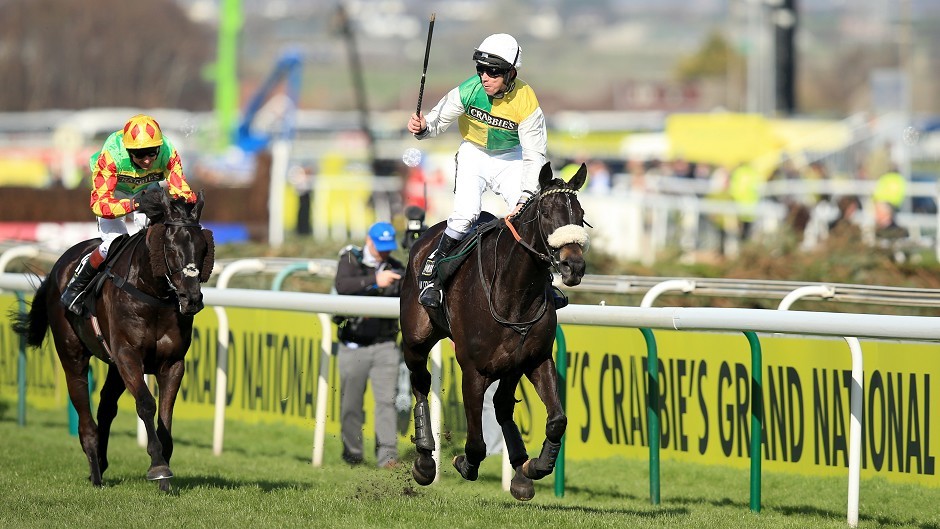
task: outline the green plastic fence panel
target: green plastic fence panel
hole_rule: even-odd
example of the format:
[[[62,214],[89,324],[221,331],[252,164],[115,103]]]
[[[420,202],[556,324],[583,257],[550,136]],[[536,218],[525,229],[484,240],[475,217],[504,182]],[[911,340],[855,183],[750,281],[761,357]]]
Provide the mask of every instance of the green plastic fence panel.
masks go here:
[[[556,325],[556,345],[557,349],[556,364],[556,369],[558,373],[559,382],[558,387],[559,396],[563,410],[567,410],[566,401],[567,371],[567,353],[565,337],[561,325]],[[555,486],[554,488],[556,497],[563,497],[565,492],[565,439],[566,435],[562,435],[561,444],[555,470]]]
[[[754,512],[760,512],[761,504],[761,463],[762,459],[761,446],[763,415],[762,370],[762,356],[761,347],[756,333],[749,331],[743,331],[751,347],[751,415],[750,450],[751,465],[750,486],[750,509]]]
[[[658,353],[655,338],[651,329],[647,328],[639,328],[647,344],[647,363],[648,391],[647,400],[649,449],[650,459],[650,499],[652,504],[656,505],[660,504],[660,423],[659,404],[658,363]]]

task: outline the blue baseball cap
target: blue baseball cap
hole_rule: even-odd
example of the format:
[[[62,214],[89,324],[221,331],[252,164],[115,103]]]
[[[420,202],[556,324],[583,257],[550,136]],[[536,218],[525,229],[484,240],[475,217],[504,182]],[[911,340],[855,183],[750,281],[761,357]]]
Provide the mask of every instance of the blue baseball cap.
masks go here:
[[[398,248],[396,240],[396,231],[392,224],[385,222],[377,222],[370,227],[368,234],[371,239],[376,250],[380,252],[388,251],[392,251]]]

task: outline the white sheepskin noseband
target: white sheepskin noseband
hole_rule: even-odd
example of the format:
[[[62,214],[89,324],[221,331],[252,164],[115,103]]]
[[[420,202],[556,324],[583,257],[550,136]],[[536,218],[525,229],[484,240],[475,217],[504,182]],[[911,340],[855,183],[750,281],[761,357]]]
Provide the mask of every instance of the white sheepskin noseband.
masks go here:
[[[586,246],[589,240],[589,236],[584,227],[572,224],[569,224],[558,228],[548,236],[547,241],[552,248],[560,248],[567,244],[576,243],[583,248]]]

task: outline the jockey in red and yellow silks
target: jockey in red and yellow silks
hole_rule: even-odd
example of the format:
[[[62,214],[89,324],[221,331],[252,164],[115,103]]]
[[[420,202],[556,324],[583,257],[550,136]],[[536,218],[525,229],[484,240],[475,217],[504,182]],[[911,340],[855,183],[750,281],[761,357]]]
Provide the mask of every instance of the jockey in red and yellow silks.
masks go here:
[[[93,189],[91,194],[90,207],[96,216],[109,219],[120,217],[134,210],[131,198],[155,182],[166,181],[168,191],[172,197],[183,197],[189,202],[195,202],[197,196],[190,188],[185,179],[179,155],[172,143],[158,129],[154,132],[162,138],[162,143],[157,145],[148,145],[142,148],[159,146],[159,153],[149,168],[144,169],[132,161],[126,144],[142,145],[146,143],[154,143],[131,138],[132,134],[149,136],[139,125],[128,122],[130,126],[111,134],[105,142],[101,151],[92,156],[91,163],[93,178]]]
[[[124,217],[134,211],[139,205],[139,196],[145,191],[163,192],[161,188],[165,186],[172,198],[182,198],[191,203],[196,201],[197,197],[185,180],[179,155],[169,139],[164,137],[159,125],[151,116],[140,114],[130,118],[122,129],[111,134],[106,140],[101,150],[90,159],[93,187],[90,197],[90,207],[98,219],[99,234],[102,241],[96,249],[82,259],[62,295],[61,301],[70,311],[82,315],[81,302],[85,289],[94,277],[107,256],[111,241],[128,232]],[[133,213],[134,223],[140,229],[145,227],[149,221],[144,214]]]

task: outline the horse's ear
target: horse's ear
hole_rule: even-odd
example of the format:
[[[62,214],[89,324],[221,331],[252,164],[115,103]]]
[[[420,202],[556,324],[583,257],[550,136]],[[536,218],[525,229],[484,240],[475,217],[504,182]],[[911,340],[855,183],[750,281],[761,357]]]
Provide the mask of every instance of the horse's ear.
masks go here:
[[[202,230],[207,246],[206,254],[200,269],[199,279],[201,283],[207,282],[210,278],[214,267],[215,255],[215,246],[213,232],[207,229]],[[201,203],[201,192],[200,195],[199,203]]]
[[[546,189],[551,182],[553,178],[553,174],[550,162],[546,162],[543,166],[540,173],[539,178],[539,183],[540,189]]]
[[[575,174],[569,181],[566,186],[572,189],[577,190],[581,189],[585,183],[587,178],[587,171],[586,164],[582,163],[580,167]]]
[[[198,222],[201,217],[201,213],[204,206],[204,195],[202,190],[197,193],[197,199],[195,205],[193,209],[193,215],[197,222]]]

